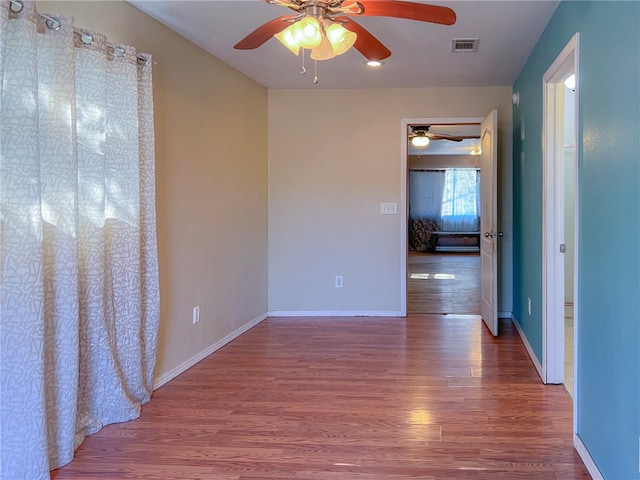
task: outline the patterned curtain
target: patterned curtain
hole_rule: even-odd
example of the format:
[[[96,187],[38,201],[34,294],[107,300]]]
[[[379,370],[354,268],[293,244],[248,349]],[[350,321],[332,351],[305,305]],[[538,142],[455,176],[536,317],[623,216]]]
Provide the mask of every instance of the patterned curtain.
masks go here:
[[[34,3],[25,1],[21,11],[2,0],[0,10],[0,479],[48,479],[50,470],[72,461],[74,451],[86,436],[108,424],[136,418],[152,393],[159,315],[159,298],[155,218],[154,153],[151,59],[128,46],[110,45],[104,36],[74,28],[71,17],[38,14]]]

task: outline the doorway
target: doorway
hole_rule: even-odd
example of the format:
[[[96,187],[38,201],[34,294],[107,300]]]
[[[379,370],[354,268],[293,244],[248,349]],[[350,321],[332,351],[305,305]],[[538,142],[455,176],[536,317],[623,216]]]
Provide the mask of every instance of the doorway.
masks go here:
[[[576,222],[575,209],[575,178],[576,174],[575,153],[575,74],[571,73],[564,82],[564,116],[562,120],[564,124],[564,193],[564,243],[565,247],[564,258],[564,331],[565,335],[564,342],[564,385],[569,395],[574,399],[574,352],[575,348],[574,333],[575,304],[574,299],[575,265],[574,253],[575,249],[575,226]]]
[[[480,315],[481,286],[481,267],[479,250],[480,180],[481,119],[454,119],[424,119],[406,120],[403,127],[404,157],[406,164],[404,169],[406,208],[405,227],[407,270],[407,312],[414,313]],[[411,140],[417,136],[424,141],[416,144]]]
[[[401,263],[400,311],[404,317],[407,313],[407,269],[408,249],[407,235],[408,227],[407,183],[408,177],[407,159],[408,155],[407,140],[411,125],[434,125],[480,124],[480,159],[482,179],[480,183],[481,212],[478,232],[480,253],[481,257],[480,267],[481,319],[493,336],[497,336],[499,332],[497,305],[497,241],[503,234],[497,230],[497,134],[498,111],[494,109],[484,118],[420,119],[402,119],[401,124],[401,182],[400,255],[405,261]]]
[[[578,194],[578,157],[576,137],[578,113],[578,34],[576,34],[544,75],[544,98],[543,205],[543,331],[543,370],[545,383],[564,384],[571,398],[576,387],[577,329],[579,318],[577,308],[577,286],[578,214],[576,209]],[[577,405],[574,400],[574,432]]]

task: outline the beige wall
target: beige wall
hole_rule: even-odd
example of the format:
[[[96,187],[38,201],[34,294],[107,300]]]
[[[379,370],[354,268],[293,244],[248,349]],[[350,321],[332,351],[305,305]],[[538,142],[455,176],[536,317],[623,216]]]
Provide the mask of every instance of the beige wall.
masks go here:
[[[107,34],[110,42],[132,44],[140,51],[151,53],[157,63],[153,68],[156,124],[157,213],[161,296],[161,325],[156,378],[167,374],[212,345],[267,311],[267,93],[263,88],[125,2],[73,2],[43,2],[38,6],[41,11],[75,15],[75,25]],[[200,323],[192,326],[192,306],[201,306]],[[251,142],[244,141],[245,132],[251,132]]]
[[[512,167],[512,126],[511,87],[484,87],[477,88],[372,89],[352,90],[269,90],[269,311],[274,312],[337,312],[394,313],[400,310],[401,272],[400,215],[380,215],[380,202],[401,202],[401,119],[406,118],[484,117],[494,108],[498,108],[499,148],[499,228],[505,232],[499,248],[499,311],[511,312],[512,286]],[[334,288],[335,275],[344,275],[344,288]]]

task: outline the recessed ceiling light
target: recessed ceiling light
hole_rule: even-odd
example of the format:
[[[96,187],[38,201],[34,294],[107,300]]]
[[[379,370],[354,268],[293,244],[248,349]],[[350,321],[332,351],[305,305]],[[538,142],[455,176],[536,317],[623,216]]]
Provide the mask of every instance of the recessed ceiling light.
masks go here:
[[[385,63],[381,61],[367,61],[366,64],[367,66],[372,67],[379,67],[383,65]]]

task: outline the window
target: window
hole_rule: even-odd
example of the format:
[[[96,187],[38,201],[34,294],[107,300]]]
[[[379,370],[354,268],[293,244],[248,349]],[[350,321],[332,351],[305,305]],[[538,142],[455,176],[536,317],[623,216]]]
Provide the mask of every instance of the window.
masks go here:
[[[480,171],[474,168],[463,168],[461,169],[446,169],[445,176],[444,192],[442,198],[442,208],[441,212],[442,220],[442,228],[446,231],[466,231],[473,232],[478,231],[479,227],[480,209]]]

